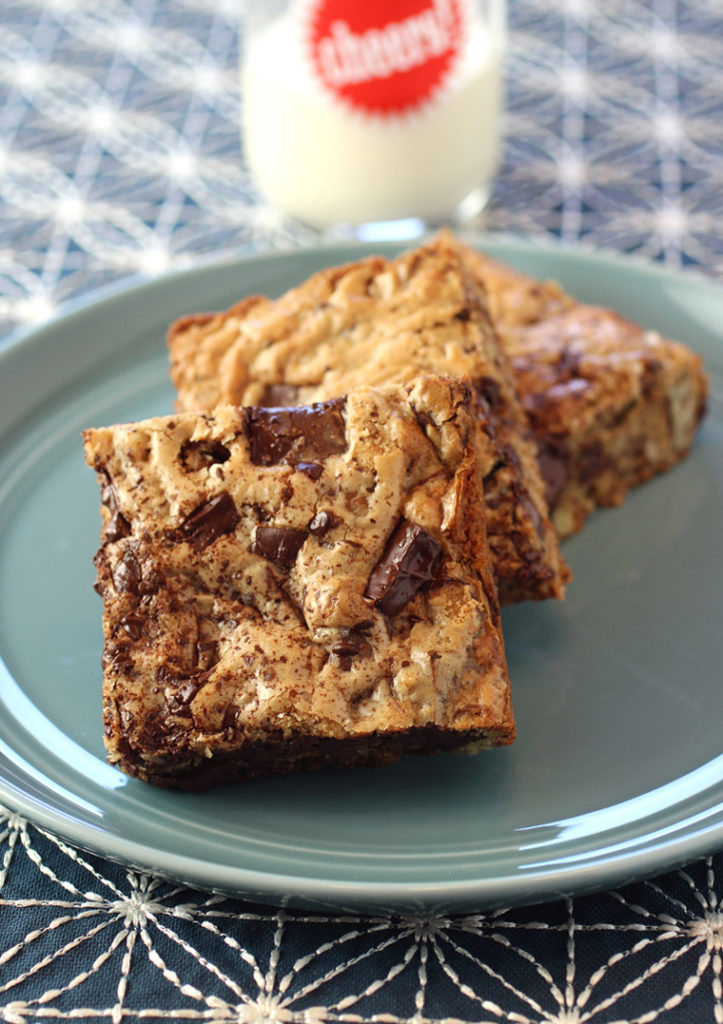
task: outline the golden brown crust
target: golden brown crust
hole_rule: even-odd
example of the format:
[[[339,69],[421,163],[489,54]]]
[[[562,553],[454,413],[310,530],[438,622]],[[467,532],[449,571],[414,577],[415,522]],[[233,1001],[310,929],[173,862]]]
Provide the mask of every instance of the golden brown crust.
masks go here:
[[[342,400],[294,415],[292,443],[269,411],[220,406],[212,414],[189,413],[85,432],[86,459],[98,474],[103,496],[101,547],[96,557],[97,587],[104,600],[103,708],[108,757],[126,772],[154,782],[192,788],[251,775],[341,761],[349,763],[390,761],[404,752],[500,745],[513,741],[514,730],[498,603],[485,540],[480,460],[494,457],[472,409],[473,393],[464,382],[424,378],[402,387],[358,388]]]
[[[578,531],[595,507],[621,504],[629,489],[670,468],[688,453],[705,408],[707,385],[700,358],[683,345],[646,330],[610,310],[577,302],[554,282],[536,280],[469,248],[464,252],[472,274],[486,287],[491,314],[512,367],[519,395],[540,448],[540,464],[548,484],[548,498],[555,526],[561,538]]]
[[[489,320],[483,289],[471,279],[457,245],[446,237],[394,259],[375,257],[319,272],[274,302],[256,296],[209,320],[185,321],[172,326],[169,336],[171,371],[180,410],[207,409],[226,403],[245,405],[322,401],[344,393],[359,384],[377,385],[411,380],[423,373],[467,378],[476,381],[481,415],[494,435],[497,457],[494,470],[484,482],[487,505],[487,533],[502,602],[562,596],[570,573],[562,559],[548,514],[533,445],[526,439],[527,425],[516,395],[509,366]]]

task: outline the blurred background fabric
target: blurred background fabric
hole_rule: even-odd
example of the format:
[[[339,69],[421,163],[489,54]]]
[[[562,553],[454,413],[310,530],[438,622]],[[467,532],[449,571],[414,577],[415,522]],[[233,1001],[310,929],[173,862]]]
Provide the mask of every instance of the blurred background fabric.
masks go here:
[[[200,255],[284,246],[305,240],[263,204],[243,164],[239,138],[240,104],[238,66],[240,3],[229,0],[132,0],[19,2],[7,0],[0,9],[0,202],[0,322],[5,330],[47,319],[65,300],[131,274],[153,275],[192,263]],[[566,0],[560,3],[513,0],[509,9],[510,43],[506,66],[506,146],[488,218],[489,228],[638,253],[675,266],[692,263],[720,276],[723,257],[723,17],[718,0]]]
[[[559,899],[531,908],[453,916],[314,915],[203,893],[131,871],[75,849],[5,808],[0,815],[0,1020],[17,1024],[44,1019],[287,1022],[513,1021],[519,1024],[629,1021],[662,1024],[723,1021],[723,854],[607,893]],[[262,202],[245,168],[241,151],[238,67],[240,4],[231,0],[47,0],[35,3],[6,0],[0,7],[0,330],[5,334],[30,328],[101,287],[160,274],[229,253],[246,254],[310,243],[310,233],[291,227]],[[711,277],[723,277],[723,11],[720,0],[510,0],[504,156],[487,219],[488,229],[643,256]]]

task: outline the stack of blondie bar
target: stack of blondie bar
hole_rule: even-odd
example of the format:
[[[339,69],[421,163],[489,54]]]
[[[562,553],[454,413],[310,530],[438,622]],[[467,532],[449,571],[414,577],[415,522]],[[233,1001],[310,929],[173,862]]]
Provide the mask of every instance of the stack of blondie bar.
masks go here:
[[[390,762],[407,753],[478,749],[511,743],[515,736],[499,604],[563,597],[570,575],[558,545],[596,506],[619,503],[629,488],[676,463],[689,449],[704,407],[706,386],[699,359],[683,346],[644,331],[605,310],[582,306],[555,286],[522,276],[446,235],[391,260],[376,256],[320,272],[280,298],[248,297],[225,313],[195,315],[175,322],[169,334],[171,375],[178,394],[176,415],[85,432],[86,459],[100,478],[103,516],[96,585],[104,600],[103,711],[108,758],[125,771],[152,783],[195,789],[258,775],[319,767]]]

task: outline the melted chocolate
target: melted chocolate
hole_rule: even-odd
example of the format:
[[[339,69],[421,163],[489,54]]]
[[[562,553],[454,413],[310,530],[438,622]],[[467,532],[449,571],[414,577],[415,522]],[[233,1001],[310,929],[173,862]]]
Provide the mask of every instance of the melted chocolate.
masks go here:
[[[131,528],[128,522],[119,510],[114,512],[105,529],[103,537],[104,542],[114,542],[127,536],[131,533]]]
[[[104,530],[103,542],[114,542],[130,534],[131,530],[130,524],[121,513],[117,493],[107,473],[103,473],[105,481],[101,489],[101,502],[109,509],[111,516]]]
[[[433,581],[438,573],[442,557],[442,548],[423,528],[405,519],[401,519],[388,539],[382,557],[370,575],[364,595],[372,600],[381,612],[388,617],[394,616],[423,588]]]
[[[497,380],[488,376],[484,376],[474,381],[474,387],[480,397],[486,405],[489,411],[493,413],[498,413],[502,411],[504,405],[500,385]]]
[[[134,595],[139,595],[142,576],[142,571],[139,563],[131,549],[127,548],[112,570],[113,585],[118,594],[128,593]]]
[[[113,514],[119,511],[119,504],[116,490],[108,474],[104,471],[102,471],[101,501],[109,510]]]
[[[119,625],[132,640],[140,640],[143,630],[143,620],[137,616],[131,615],[125,615],[120,621]]]
[[[246,430],[250,441],[251,459],[254,464],[268,466],[284,463],[309,466],[333,454],[343,452],[347,446],[343,413],[345,399],[341,398],[306,406],[287,408],[270,408],[254,407],[246,410]]]
[[[256,532],[256,538],[252,548],[253,552],[286,568],[293,566],[299,551],[307,536],[307,531],[289,527],[259,526]]]
[[[587,483],[613,468],[614,462],[612,458],[604,449],[600,441],[596,440],[580,447],[580,460],[579,477],[581,481]]]
[[[362,633],[352,629],[347,635],[335,642],[331,648],[331,653],[336,656],[339,667],[343,672],[351,670],[354,657],[368,657],[373,649]]]
[[[238,518],[238,514],[232,497],[228,492],[222,492],[196,508],[184,521],[181,525],[178,532],[182,538],[191,542],[197,550],[201,550],[215,541],[219,536],[232,532],[235,528]]]
[[[562,445],[551,442],[540,440],[538,444],[538,464],[545,487],[545,496],[550,512],[554,511],[560,496],[567,483],[569,475],[568,465],[569,457]]]

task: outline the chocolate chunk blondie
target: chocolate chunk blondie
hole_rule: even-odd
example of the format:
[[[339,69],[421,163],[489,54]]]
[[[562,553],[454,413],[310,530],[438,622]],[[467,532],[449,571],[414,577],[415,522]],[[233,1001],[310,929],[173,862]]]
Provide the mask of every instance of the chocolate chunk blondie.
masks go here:
[[[101,546],[96,557],[97,589],[104,599],[103,712],[108,758],[126,772],[156,784],[195,789],[254,776],[338,764],[386,763],[408,753],[477,749],[511,743],[515,733],[497,597],[486,542],[482,479],[497,455],[482,425],[474,388],[461,381],[427,377],[399,386],[357,388],[340,398],[294,408],[220,406],[208,413],[186,413],[84,432],[86,460],[99,476],[102,504]]]
[[[688,453],[705,409],[707,385],[700,357],[681,344],[648,331],[608,309],[580,304],[554,282],[536,280],[469,248],[465,254],[472,273],[486,288],[490,311],[513,370],[518,392],[537,440],[540,464],[553,521],[560,538],[579,531],[588,515],[598,506],[620,505],[629,489],[672,467]]]
[[[494,448],[495,458],[484,479],[488,540],[501,603],[562,596],[569,576],[548,514],[534,446],[526,437],[527,424],[515,391],[509,367],[489,318],[483,291],[468,271],[459,247],[443,238],[390,261],[378,256],[320,272],[275,301],[254,295],[224,313],[190,316],[176,322],[169,332],[171,375],[178,393],[178,410],[212,409],[220,404],[249,405],[283,405],[330,400],[361,384],[405,383],[427,373],[472,380],[478,414]]]

